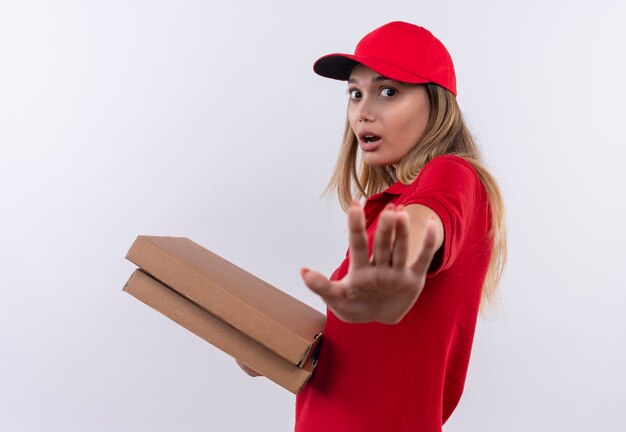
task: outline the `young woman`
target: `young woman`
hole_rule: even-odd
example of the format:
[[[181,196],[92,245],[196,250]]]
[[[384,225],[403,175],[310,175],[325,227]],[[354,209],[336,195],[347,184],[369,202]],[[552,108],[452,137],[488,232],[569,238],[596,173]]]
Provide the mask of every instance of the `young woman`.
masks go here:
[[[349,248],[345,259],[329,278],[305,268],[300,271],[305,284],[324,299],[328,307],[328,317],[316,371],[296,399],[296,432],[439,431],[459,402],[467,371],[479,307],[491,301],[505,262],[506,252],[503,205],[498,186],[481,162],[480,155],[465,125],[456,98],[456,81],[452,59],[443,44],[424,28],[403,22],[391,22],[369,33],[358,44],[354,54],[331,54],[316,60],[314,72],[326,77],[348,81],[349,98],[346,128],[336,168],[327,191],[336,187],[342,207],[348,212]],[[365,196],[364,209],[358,202]]]

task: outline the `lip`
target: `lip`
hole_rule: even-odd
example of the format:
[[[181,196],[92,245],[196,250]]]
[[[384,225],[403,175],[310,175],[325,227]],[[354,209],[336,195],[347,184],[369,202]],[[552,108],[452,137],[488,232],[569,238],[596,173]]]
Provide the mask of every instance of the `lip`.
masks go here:
[[[363,131],[358,134],[358,139],[360,147],[363,151],[373,151],[377,149],[380,145],[383,140],[378,134],[371,131]],[[374,142],[368,142],[365,140],[365,136],[378,136],[380,139]]]
[[[382,138],[377,141],[373,142],[367,142],[359,140],[359,144],[361,149],[364,151],[373,151],[377,149],[380,145],[383,140],[382,141]]]

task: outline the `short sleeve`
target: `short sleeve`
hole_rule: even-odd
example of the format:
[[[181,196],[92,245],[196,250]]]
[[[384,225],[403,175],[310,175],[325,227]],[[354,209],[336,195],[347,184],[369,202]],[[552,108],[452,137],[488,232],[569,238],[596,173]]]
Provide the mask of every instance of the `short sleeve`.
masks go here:
[[[453,264],[461,249],[474,221],[479,193],[482,184],[472,164],[457,156],[446,155],[437,157],[428,162],[421,171],[410,187],[402,201],[402,205],[420,204],[430,208],[440,217],[444,228],[443,254],[437,267],[430,269],[427,277],[431,278],[448,268]]]

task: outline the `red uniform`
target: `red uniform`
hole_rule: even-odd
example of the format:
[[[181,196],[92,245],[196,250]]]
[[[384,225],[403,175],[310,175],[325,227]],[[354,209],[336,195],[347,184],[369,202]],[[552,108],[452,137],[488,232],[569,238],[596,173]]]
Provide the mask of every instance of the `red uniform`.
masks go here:
[[[491,222],[487,194],[475,170],[467,161],[455,156],[440,156],[427,163],[411,186],[397,182],[382,192],[368,198],[365,205],[366,225],[369,240],[370,254],[379,214],[387,203],[425,205],[437,213],[443,222],[444,235],[443,252],[435,268],[431,268],[424,289],[413,307],[398,324],[389,325],[378,323],[355,324],[342,322],[329,311],[317,369],[296,399],[296,432],[399,432],[408,431],[431,432],[440,431],[458,403],[462,393],[469,361],[482,289],[491,253],[491,244],[488,233]],[[349,264],[349,251],[346,258],[331,276],[330,280],[340,280],[346,275]]]

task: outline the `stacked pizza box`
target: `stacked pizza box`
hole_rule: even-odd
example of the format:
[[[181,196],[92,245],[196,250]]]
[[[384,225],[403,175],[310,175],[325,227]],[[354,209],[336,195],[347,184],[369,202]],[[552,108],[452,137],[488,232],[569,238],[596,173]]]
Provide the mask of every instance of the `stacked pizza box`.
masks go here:
[[[125,257],[138,266],[124,287],[125,291],[236,359],[290,391],[297,394],[311,375],[316,364],[316,356],[325,322],[325,316],[319,312],[185,237],[138,236]]]

